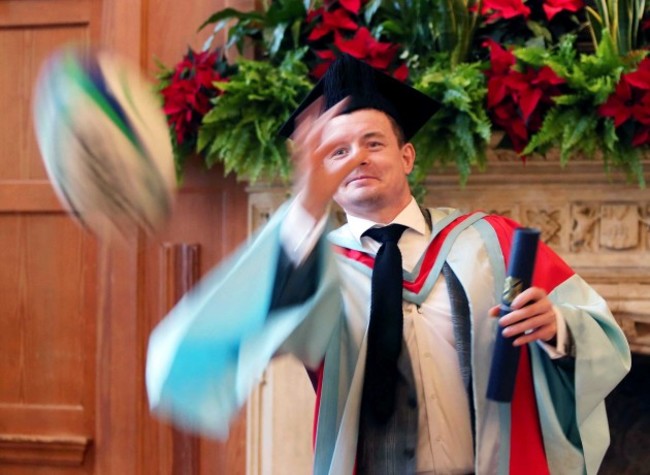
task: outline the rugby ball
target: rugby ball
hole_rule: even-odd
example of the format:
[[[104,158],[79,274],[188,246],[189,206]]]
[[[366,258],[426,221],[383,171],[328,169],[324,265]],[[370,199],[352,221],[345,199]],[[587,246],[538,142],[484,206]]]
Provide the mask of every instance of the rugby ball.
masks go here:
[[[46,171],[62,203],[83,225],[100,235],[129,233],[139,228],[151,234],[159,229],[171,214],[176,182],[171,142],[165,116],[151,84],[146,81],[140,71],[126,60],[107,51],[88,52],[74,47],[67,47],[57,51],[45,61],[36,83],[33,107],[33,116],[37,140]]]

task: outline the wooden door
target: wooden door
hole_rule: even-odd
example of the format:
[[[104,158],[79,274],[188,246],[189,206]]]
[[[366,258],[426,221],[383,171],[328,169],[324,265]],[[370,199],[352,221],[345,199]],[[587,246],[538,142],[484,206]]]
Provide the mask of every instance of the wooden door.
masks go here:
[[[203,18],[226,4],[214,1],[176,2],[165,0],[0,0],[0,227],[0,472],[4,475],[47,474],[245,474],[245,417],[235,423],[230,440],[220,443],[189,437],[153,419],[149,414],[144,386],[145,355],[149,332],[182,293],[246,237],[246,197],[243,187],[217,169],[207,172],[195,163],[189,170],[172,222],[158,237],[137,236],[120,244],[101,243],[83,230],[62,209],[48,181],[33,136],[31,114],[31,90],[41,62],[58,46],[71,42],[84,45],[109,47],[131,58],[151,75],[154,55],[172,65],[189,44],[200,45],[203,40],[194,33]]]
[[[53,474],[92,473],[94,463],[92,445],[95,423],[95,389],[96,311],[99,301],[97,282],[97,243],[68,217],[61,208],[48,182],[33,136],[31,114],[31,91],[41,62],[56,46],[71,42],[90,44],[92,36],[93,4],[89,1],[56,0],[51,2],[22,0],[0,2],[0,199],[0,472],[7,475],[17,473],[44,473]]]

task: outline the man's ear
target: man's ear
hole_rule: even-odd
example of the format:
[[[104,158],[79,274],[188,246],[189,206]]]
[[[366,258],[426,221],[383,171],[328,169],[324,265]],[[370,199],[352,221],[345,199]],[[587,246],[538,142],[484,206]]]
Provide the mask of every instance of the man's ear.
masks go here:
[[[414,146],[410,143],[406,143],[402,148],[402,158],[404,165],[404,170],[406,175],[410,174],[413,169],[415,160],[416,154]]]

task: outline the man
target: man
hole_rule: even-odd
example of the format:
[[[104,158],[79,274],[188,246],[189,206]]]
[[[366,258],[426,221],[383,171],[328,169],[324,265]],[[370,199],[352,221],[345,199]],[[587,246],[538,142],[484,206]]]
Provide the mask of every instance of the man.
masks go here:
[[[603,398],[629,369],[629,350],[604,301],[545,246],[540,246],[533,286],[514,299],[511,313],[495,322],[514,223],[479,213],[465,215],[450,209],[421,209],[411,195],[406,178],[414,164],[415,150],[408,140],[436,110],[429,98],[345,55],[333,65],[281,132],[292,137],[296,172],[296,198],[277,213],[253,243],[185,298],[152,335],[147,372],[152,407],[183,425],[222,436],[230,419],[273,354],[289,351],[301,359],[317,380],[318,421],[316,427],[314,474],[453,473],[596,473],[609,441]],[[497,327],[523,350],[512,405],[486,400],[487,380]],[[327,212],[332,199],[344,209],[349,223],[326,236]],[[404,276],[396,302],[386,276],[377,273],[396,260]],[[381,236],[388,229],[395,236]]]

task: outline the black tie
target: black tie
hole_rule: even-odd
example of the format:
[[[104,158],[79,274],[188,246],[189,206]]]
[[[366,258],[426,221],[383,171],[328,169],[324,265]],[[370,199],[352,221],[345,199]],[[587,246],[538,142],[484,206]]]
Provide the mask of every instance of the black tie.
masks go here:
[[[403,330],[402,295],[402,257],[397,243],[407,226],[392,224],[381,228],[372,228],[362,234],[382,243],[376,255],[371,282],[371,304],[362,410],[369,410],[373,419],[381,424],[387,422],[393,412],[395,404],[395,391],[398,375],[397,362],[401,351]]]

